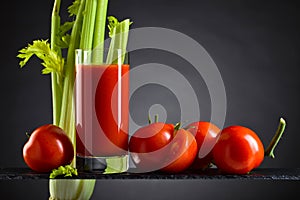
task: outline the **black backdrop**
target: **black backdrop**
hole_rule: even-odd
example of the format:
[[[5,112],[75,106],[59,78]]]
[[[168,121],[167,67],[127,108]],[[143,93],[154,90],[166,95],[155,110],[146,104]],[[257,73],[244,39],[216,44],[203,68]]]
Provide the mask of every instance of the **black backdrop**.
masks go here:
[[[131,28],[154,26],[173,29],[181,32],[193,38],[203,46],[214,60],[222,76],[225,85],[227,98],[227,112],[225,126],[235,124],[248,126],[256,130],[265,145],[269,142],[277,126],[279,117],[283,116],[287,121],[288,125],[284,136],[276,150],[276,159],[272,160],[267,158],[260,167],[300,167],[300,162],[298,153],[300,149],[298,142],[300,138],[298,131],[299,109],[299,95],[300,83],[299,79],[300,23],[299,5],[293,1],[231,1],[213,0],[209,1],[195,0],[180,1],[162,0],[143,1],[133,0],[115,0],[109,2],[109,13],[121,18],[130,17],[134,23]],[[46,40],[50,35],[50,18],[52,6],[52,1],[29,0],[17,2],[7,2],[7,6],[1,6],[1,56],[2,60],[1,77],[1,123],[2,127],[0,145],[1,158],[0,167],[25,167],[22,157],[21,151],[26,138],[25,131],[29,132],[40,125],[51,122],[51,107],[50,78],[40,73],[41,67],[37,59],[32,60],[28,66],[22,70],[18,68],[17,51],[33,40],[42,38]],[[299,182],[237,181],[98,181],[93,198],[127,199],[137,199],[142,197],[146,199],[181,199],[218,198],[222,199],[264,197],[280,197],[298,194]],[[13,199],[46,199],[48,195],[48,181],[0,181],[0,195],[9,196]],[[175,61],[165,59],[164,53],[157,53],[156,57],[148,56],[149,52],[134,52],[131,57],[131,63],[133,67],[143,63],[155,62],[178,66]],[[139,117],[146,113],[141,105],[131,101],[131,110],[133,118],[139,124],[146,123]],[[160,91],[164,88],[153,88],[149,87],[134,96],[137,103],[147,94]],[[168,118],[171,122],[178,120],[178,113],[168,114]],[[70,4],[71,0],[63,1],[63,8]],[[206,108],[201,105],[206,114]],[[204,114],[204,119],[209,116]]]

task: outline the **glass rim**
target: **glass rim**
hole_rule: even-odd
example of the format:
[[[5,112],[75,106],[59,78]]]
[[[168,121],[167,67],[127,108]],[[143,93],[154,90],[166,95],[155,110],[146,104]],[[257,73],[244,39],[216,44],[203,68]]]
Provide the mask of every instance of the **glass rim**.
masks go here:
[[[75,49],[75,64],[112,64],[116,63],[121,64],[128,64],[129,62],[129,52],[125,49],[119,48],[113,49],[115,48],[101,48],[89,49],[87,50],[79,48]]]

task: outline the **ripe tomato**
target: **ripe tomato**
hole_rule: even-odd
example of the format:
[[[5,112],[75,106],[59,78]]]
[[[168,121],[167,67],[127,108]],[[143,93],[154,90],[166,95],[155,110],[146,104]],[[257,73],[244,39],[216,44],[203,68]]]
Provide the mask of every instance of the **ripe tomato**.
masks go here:
[[[213,155],[214,161],[217,167],[222,171],[226,173],[240,174],[244,174],[249,172],[260,165],[264,158],[264,148],[262,143],[258,136],[251,129],[241,126],[230,126],[224,129],[223,129],[217,143],[216,144],[213,149]]]
[[[74,149],[71,141],[62,129],[57,126],[50,124],[44,125],[38,128],[31,134],[29,139],[26,143],[23,148],[23,157],[27,165],[33,170],[40,172],[49,172],[53,169],[57,168],[62,165],[66,165],[71,163],[73,159],[74,155]]]
[[[129,143],[129,149],[133,161],[137,167],[136,170],[138,172],[146,172],[160,170],[166,172],[179,172],[184,170],[190,166],[195,158],[197,153],[197,143],[194,137],[190,132],[183,129],[175,130],[174,124],[168,124],[157,122],[141,128],[136,131],[132,136]]]
[[[197,155],[197,143],[195,137],[188,131],[183,129],[179,129],[175,134],[174,138],[168,146],[169,146],[168,153],[166,157],[165,158],[165,163],[168,165],[160,170],[166,172],[177,173],[183,171],[190,167],[194,160]]]
[[[172,124],[167,124],[159,122],[156,122],[143,127],[137,130],[131,137],[129,143],[129,150],[133,161],[137,168],[135,169],[139,172],[143,172],[154,171],[159,169],[163,167],[162,161],[165,155],[166,147],[171,141],[173,139],[174,125]]]
[[[198,150],[197,149],[198,154],[195,159],[191,167],[193,169],[199,169],[203,170],[209,167],[213,160],[212,150],[217,141],[219,134],[221,130],[215,125],[213,123],[202,121],[198,121],[200,122],[194,122],[188,125],[187,128],[195,137],[197,142]]]

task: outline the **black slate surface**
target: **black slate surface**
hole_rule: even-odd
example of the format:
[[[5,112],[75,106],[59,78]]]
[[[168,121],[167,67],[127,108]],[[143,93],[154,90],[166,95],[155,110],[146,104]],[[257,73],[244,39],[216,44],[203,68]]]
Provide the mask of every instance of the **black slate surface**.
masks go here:
[[[205,171],[186,171],[181,173],[173,174],[169,174],[160,172],[142,173],[133,173],[109,174],[97,173],[85,172],[79,172],[78,177],[72,177],[71,179],[77,178],[80,179],[143,179],[147,180],[160,179],[168,179],[173,180],[177,179],[181,180],[188,179],[225,179],[266,180],[300,180],[300,168],[259,168],[254,170],[248,174],[244,175],[226,174],[222,174],[216,168],[212,168]],[[49,173],[38,173],[31,170],[27,168],[0,168],[0,180],[24,180],[33,179],[37,180],[42,179],[49,179]]]

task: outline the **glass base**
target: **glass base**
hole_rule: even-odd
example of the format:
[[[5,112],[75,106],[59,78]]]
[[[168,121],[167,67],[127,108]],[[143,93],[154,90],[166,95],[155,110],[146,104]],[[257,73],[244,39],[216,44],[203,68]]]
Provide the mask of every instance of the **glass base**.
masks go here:
[[[114,173],[120,173],[125,172],[128,170],[129,166],[129,157],[128,155],[105,157],[79,156],[77,154],[76,161],[76,168],[81,171],[93,172]]]

